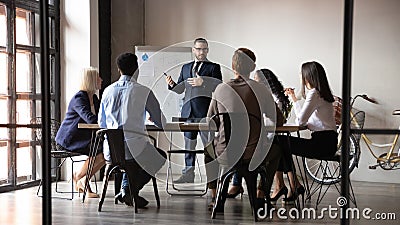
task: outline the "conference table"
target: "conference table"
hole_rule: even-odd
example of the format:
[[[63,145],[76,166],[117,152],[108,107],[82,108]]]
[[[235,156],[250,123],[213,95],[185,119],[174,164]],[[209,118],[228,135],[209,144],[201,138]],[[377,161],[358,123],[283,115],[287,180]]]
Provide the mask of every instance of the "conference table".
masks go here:
[[[205,131],[203,132],[212,131],[218,131],[214,123],[198,123],[176,122],[169,123],[165,123],[162,128],[158,127],[154,125],[145,125],[145,131],[154,132],[174,132],[197,131]],[[292,133],[296,132],[298,137],[300,135],[300,131],[308,129],[304,126],[290,125],[283,125],[285,126],[273,127],[267,127],[267,131],[268,130],[277,134],[285,134],[290,136]],[[95,132],[100,129],[101,129],[98,124],[93,124],[79,123],[78,126],[79,129],[92,129],[92,140],[94,140]],[[90,162],[88,171],[87,176],[89,176],[91,169],[90,169],[94,162]],[[92,149],[91,153],[88,155],[93,157],[96,151],[95,149]],[[87,188],[85,186],[85,192],[83,193],[83,197],[82,202],[84,202]],[[88,185],[89,179],[86,179],[88,183],[84,186]],[[294,166],[294,162],[293,165],[293,170],[295,173]]]
[[[217,131],[216,127],[214,123],[197,123],[189,122],[191,123],[183,122],[171,122],[169,123],[165,123],[162,128],[156,126],[151,124],[145,125],[145,131],[152,132],[170,132],[172,136],[172,132],[200,131],[208,132],[209,131]],[[79,129],[92,129],[92,145],[91,150],[88,157],[95,158],[96,148],[98,143],[93,144],[93,140],[95,140],[95,134],[97,130],[101,129],[98,124],[93,124],[79,123],[78,126]],[[87,178],[88,178],[94,164],[93,160],[89,160],[89,168],[87,174]],[[87,184],[85,184],[85,190],[83,196],[82,202],[84,202],[86,194],[87,186],[89,183],[89,179],[85,179],[87,180]],[[172,143],[170,143],[170,148],[167,152],[169,154],[177,152],[171,150]],[[167,193],[172,194],[168,190],[168,182],[166,188]],[[168,181],[168,175],[167,177],[167,183]],[[204,195],[205,193],[201,194]],[[196,152],[198,151],[193,151]]]
[[[216,131],[216,127],[211,125],[210,127],[208,123],[195,123],[175,122],[171,122],[173,123],[168,123],[164,124],[163,128],[158,127],[154,125],[146,125],[146,131],[165,131],[169,132],[188,131]],[[91,129],[96,130],[100,129],[99,125],[97,124],[93,124],[79,123],[77,128],[84,129]]]
[[[166,123],[163,128],[158,127],[154,125],[146,125],[146,131],[200,131],[217,131],[216,127],[211,125],[210,127],[208,123],[191,123],[177,122],[173,122],[171,123]],[[308,128],[304,126],[290,125],[284,125],[275,128],[275,133],[289,133],[298,132],[302,130],[306,130]],[[79,123],[77,128],[86,129],[91,129],[95,130],[100,129],[99,125],[97,124],[93,124]],[[274,130],[274,127],[269,128]]]
[[[158,127],[154,125],[146,125],[146,131],[165,131],[169,132],[188,131],[217,131],[216,127],[211,125],[210,127],[208,123],[194,123],[175,122],[171,123],[166,123],[163,128]],[[304,126],[290,125],[283,125],[285,126],[280,126],[275,128],[275,133],[290,133],[302,131],[307,129],[308,128]],[[91,129],[96,130],[100,129],[99,125],[97,124],[93,124],[79,123],[77,128],[84,129]],[[269,128],[274,130],[274,127]]]

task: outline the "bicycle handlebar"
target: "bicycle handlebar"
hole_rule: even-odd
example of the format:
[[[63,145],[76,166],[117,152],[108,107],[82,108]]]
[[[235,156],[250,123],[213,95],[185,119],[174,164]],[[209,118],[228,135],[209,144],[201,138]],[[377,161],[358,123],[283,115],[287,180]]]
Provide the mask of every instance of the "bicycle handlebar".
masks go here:
[[[366,100],[374,104],[378,104],[378,103],[375,99],[371,98],[370,98],[365,94],[364,93],[361,97]]]
[[[352,100],[352,101],[350,105],[352,107],[356,99],[356,98],[360,97],[369,102],[374,104],[378,104],[378,102],[374,99],[369,97],[365,94],[357,94]]]

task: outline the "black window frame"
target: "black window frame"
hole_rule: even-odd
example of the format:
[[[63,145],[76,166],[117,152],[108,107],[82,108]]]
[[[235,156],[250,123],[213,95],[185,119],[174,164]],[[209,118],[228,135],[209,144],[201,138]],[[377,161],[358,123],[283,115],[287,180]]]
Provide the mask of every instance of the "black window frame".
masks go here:
[[[6,6],[7,34],[7,41],[6,46],[0,46],[0,51],[8,53],[8,71],[7,75],[9,79],[8,84],[8,94],[0,94],[0,98],[7,99],[9,109],[7,115],[8,119],[8,123],[1,125],[1,129],[7,129],[8,163],[8,181],[2,184],[0,181],[0,193],[38,185],[41,179],[36,176],[37,172],[36,151],[36,145],[38,144],[35,140],[31,140],[26,143],[17,143],[16,136],[17,128],[32,128],[32,124],[17,124],[16,113],[16,103],[18,99],[30,100],[31,118],[33,118],[41,115],[39,109],[42,96],[40,90],[37,86],[40,82],[40,72],[35,71],[35,65],[39,66],[35,58],[40,57],[41,48],[38,44],[40,41],[36,33],[40,33],[35,30],[35,14],[39,16],[40,10],[40,1],[36,0],[0,0],[0,3]],[[49,51],[50,55],[51,93],[51,117],[59,121],[61,117],[60,112],[60,48],[60,0],[49,0],[49,19],[50,47]],[[29,92],[25,93],[18,93],[16,90],[16,56],[17,51],[26,51],[31,57],[31,68],[30,75],[31,83]],[[32,45],[24,45],[16,43],[15,32],[16,9],[28,10],[32,17],[30,26],[33,30],[31,37]],[[16,153],[18,148],[26,145],[30,146],[32,163],[32,178],[28,181],[18,182],[16,167],[17,163],[16,158]],[[37,23],[41,23],[38,19]]]

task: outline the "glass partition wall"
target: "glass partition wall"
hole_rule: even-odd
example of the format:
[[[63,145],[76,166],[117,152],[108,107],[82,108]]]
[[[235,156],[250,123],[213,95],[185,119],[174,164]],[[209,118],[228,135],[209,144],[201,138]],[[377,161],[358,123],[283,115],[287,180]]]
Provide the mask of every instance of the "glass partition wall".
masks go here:
[[[0,163],[1,167],[0,174],[0,192],[8,191],[38,184],[41,176],[41,160],[41,148],[35,140],[30,124],[32,118],[41,116],[41,101],[40,46],[39,0],[0,0],[0,125]],[[49,61],[51,66],[50,70],[51,82],[51,117],[60,120],[60,107],[59,74],[60,68],[59,51],[60,21],[59,0],[49,0],[50,57]]]

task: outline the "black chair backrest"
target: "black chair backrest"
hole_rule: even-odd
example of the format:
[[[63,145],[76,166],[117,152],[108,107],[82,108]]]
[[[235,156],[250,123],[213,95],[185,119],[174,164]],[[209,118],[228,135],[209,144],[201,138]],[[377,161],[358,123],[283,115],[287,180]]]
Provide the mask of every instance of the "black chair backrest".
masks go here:
[[[261,133],[261,128],[262,126],[260,117],[252,114],[244,113],[230,113],[227,112],[223,113],[219,113],[211,117],[211,120],[213,120],[217,126],[217,129],[220,130],[221,122],[223,122],[223,127],[225,134],[227,142],[233,141],[237,142],[237,140],[246,140],[246,146],[252,145],[256,143],[247,141],[254,141],[252,140],[248,140],[249,135],[254,132],[258,133],[258,138]]]
[[[109,146],[110,150],[111,160],[113,165],[118,165],[122,167],[125,167],[125,150],[124,133],[122,129],[105,129],[105,132]]]
[[[219,113],[211,117],[211,121],[215,122],[218,132],[223,132],[225,136],[225,140],[226,148],[229,148],[229,153],[224,156],[221,155],[221,160],[227,160],[224,162],[230,165],[236,162],[238,158],[242,158],[246,147],[253,146],[257,146],[259,139],[262,134],[261,130],[262,126],[261,119],[257,116],[252,114],[244,113],[230,113],[226,112],[224,113]],[[253,139],[248,138],[253,136]]]
[[[56,147],[56,143],[55,138],[61,123],[54,119],[50,119],[50,129],[51,147],[51,151],[53,151],[57,150]],[[38,128],[33,128],[34,136],[37,142],[39,142],[41,146],[42,144],[42,128],[40,127],[36,127]],[[42,119],[41,117],[31,118],[31,124],[41,125],[42,123]]]

